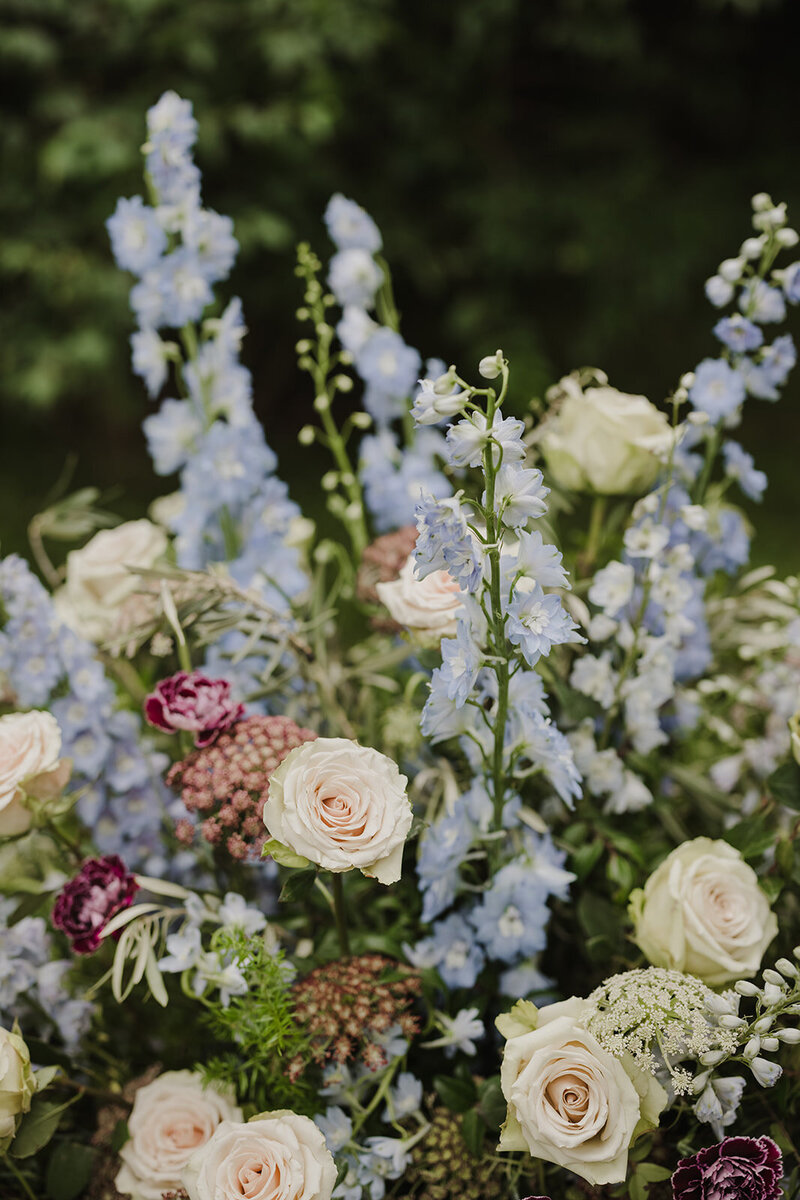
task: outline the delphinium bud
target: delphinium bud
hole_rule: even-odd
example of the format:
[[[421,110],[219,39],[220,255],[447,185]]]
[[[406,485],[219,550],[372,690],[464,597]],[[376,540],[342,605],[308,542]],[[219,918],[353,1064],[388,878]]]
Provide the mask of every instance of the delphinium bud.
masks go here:
[[[484,378],[489,380],[497,378],[501,373],[503,366],[503,355],[502,351],[498,349],[495,354],[483,357],[480,361],[478,367],[479,374]]]

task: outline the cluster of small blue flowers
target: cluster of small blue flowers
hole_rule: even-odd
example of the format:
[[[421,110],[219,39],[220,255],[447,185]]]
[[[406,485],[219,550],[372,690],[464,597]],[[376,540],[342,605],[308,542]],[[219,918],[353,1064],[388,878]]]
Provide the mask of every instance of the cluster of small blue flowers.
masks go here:
[[[521,822],[519,797],[509,797],[503,811],[504,828],[510,833],[510,859],[493,874],[487,889],[477,895],[466,888],[465,869],[485,856],[479,848],[490,833],[494,809],[484,783],[477,778],[453,808],[429,827],[421,843],[418,868],[423,904],[422,920],[433,923],[432,935],[405,951],[417,967],[435,967],[448,988],[471,988],[488,959],[534,971],[523,992],[545,988],[549,981],[538,973],[532,960],[545,948],[549,896],[565,899],[574,876],[564,869],[565,854],[556,848],[549,834],[536,834]],[[457,910],[437,919],[456,904]]]
[[[0,898],[0,1025],[9,1029],[15,1019],[22,1021],[28,1035],[35,1033],[48,1041],[55,1029],[68,1051],[74,1051],[90,1025],[93,1007],[89,1001],[72,996],[64,978],[73,966],[73,961],[53,958],[53,946],[43,917],[26,917],[12,925],[8,924],[15,905],[13,900]]]
[[[664,479],[634,506],[621,560],[608,563],[594,576],[587,597],[596,610],[586,627],[596,653],[581,656],[574,665],[570,682],[607,714],[598,731],[591,719],[570,735],[589,792],[605,800],[607,811],[622,812],[641,807],[652,798],[644,783],[624,767],[610,741],[611,724],[619,708],[623,711],[625,734],[638,754],[645,754],[668,741],[671,726],[692,727],[700,710],[680,689],[704,673],[712,660],[711,641],[705,613],[706,582],[716,571],[735,573],[749,561],[749,536],[742,512],[721,499],[734,480],[748,499],[760,501],[768,480],[737,441],[722,438],[722,430],[737,426],[746,395],[775,401],[796,359],[792,336],[784,334],[765,347],[762,325],[783,320],[786,299],[798,303],[800,264],[772,272],[770,285],[764,279],[781,248],[795,246],[799,236],[786,225],[786,210],[763,193],[753,198],[754,224],[759,236],[746,239],[737,258],[725,260],[706,286],[707,296],[719,308],[738,296],[740,312],[720,319],[713,329],[724,348],[721,358],[704,360],[695,371],[683,378],[674,398],[676,405],[688,401],[694,411],[676,428],[675,447]],[[720,449],[725,481],[721,484],[709,484]]]
[[[800,261],[780,270],[771,269],[780,250],[796,247],[799,239],[797,232],[788,226],[786,204],[775,205],[767,193],[759,193],[752,199],[754,235],[744,241],[737,256],[723,261],[715,274],[706,282],[706,296],[716,308],[723,308],[736,300],[738,311],[720,319],[713,330],[724,350],[719,358],[703,360],[696,369],[689,391],[689,400],[695,410],[706,414],[712,426],[739,424],[741,407],[748,395],[759,399],[776,401],[796,361],[796,350],[791,335],[780,336],[766,345],[763,326],[782,322],[786,315],[786,302],[800,304]]]
[[[200,173],[191,156],[198,128],[189,102],[168,91],[147,113],[146,175],[153,205],[138,197],[121,200],[107,224],[116,262],[139,277],[131,292],[131,303],[140,327],[132,336],[133,366],[154,399],[164,390],[172,364],[182,399],[164,398],[158,411],[143,422],[156,473],[165,475],[181,471],[181,491],[166,511],[165,521],[175,535],[177,562],[185,568],[200,569],[210,562],[227,561],[233,579],[245,586],[258,586],[270,603],[280,608],[307,583],[297,550],[289,544],[289,527],[300,511],[289,498],[286,485],[274,475],[276,460],[251,407],[252,382],[238,355],[245,331],[240,300],[234,298],[219,317],[202,318],[214,298],[213,286],[228,276],[238,250],[231,219],[201,207]],[[161,336],[163,330],[179,330],[182,346]]]
[[[401,1122],[415,1120],[424,1136],[428,1125],[422,1116],[423,1089],[421,1081],[408,1071],[401,1071],[386,1092],[386,1104],[382,1114],[383,1121],[402,1136],[371,1136],[359,1141],[352,1117],[347,1112],[364,1084],[370,1085],[375,1075],[362,1065],[352,1070],[345,1065],[332,1065],[325,1071],[326,1083],[323,1093],[339,1101],[314,1119],[343,1172],[333,1194],[334,1200],[383,1200],[388,1182],[400,1178],[411,1161],[411,1151],[420,1135],[408,1135]],[[387,1041],[387,1050],[395,1051],[394,1058],[399,1059],[407,1051],[407,1043],[393,1034]]]
[[[91,646],[60,621],[49,594],[20,557],[13,554],[0,561],[0,608],[4,618],[0,634],[0,677],[19,708],[49,708],[62,731],[62,753],[74,763],[70,788],[79,792],[75,807],[83,822],[92,830],[94,842],[102,853],[119,853],[130,867],[140,866],[154,874],[168,870],[159,836],[168,802],[160,780],[167,763],[166,757],[153,751],[143,737],[141,721],[134,713],[118,708],[116,694]]]
[[[407,426],[399,433],[397,427],[408,414],[410,398],[415,394],[423,362],[417,350],[407,345],[398,331],[389,324],[381,324],[370,316],[385,280],[385,267],[375,260],[382,245],[381,234],[371,217],[355,202],[337,193],[330,199],[325,215],[326,226],[337,249],[329,264],[328,285],[343,311],[335,332],[364,384],[363,405],[375,424],[375,431],[365,436],[361,444],[359,473],[367,506],[379,533],[411,523],[421,486],[444,496],[451,489],[436,463],[444,456],[444,439],[440,430],[432,427],[413,432]],[[426,368],[429,375],[437,376],[446,370],[443,363],[430,359]]]
[[[423,380],[413,410],[417,424],[462,414],[447,430],[444,456],[452,469],[483,468],[485,489],[479,502],[460,494],[442,500],[425,491],[417,507],[416,572],[420,578],[445,570],[461,587],[462,603],[455,636],[441,639],[442,666],[434,670],[421,728],[433,743],[457,737],[477,778],[458,804],[430,827],[422,840],[418,869],[424,901],[423,920],[434,922],[432,935],[406,951],[416,965],[436,967],[448,988],[472,987],[488,959],[528,969],[530,987],[547,985],[532,960],[545,947],[549,896],[564,896],[573,876],[563,869],[565,858],[548,836],[534,833],[522,823],[519,789],[531,776],[540,775],[568,806],[580,791],[580,777],[569,742],[550,719],[543,681],[534,668],[556,645],[582,640],[557,591],[570,587],[560,553],[529,525],[548,510],[541,471],[524,467],[523,422],[501,414],[509,370],[500,353],[481,362],[480,372],[489,380],[503,374],[503,389],[497,402],[492,391],[471,388],[451,370],[436,379]],[[474,863],[492,856],[491,878],[484,890],[475,887]],[[473,400],[488,396],[486,413]]]

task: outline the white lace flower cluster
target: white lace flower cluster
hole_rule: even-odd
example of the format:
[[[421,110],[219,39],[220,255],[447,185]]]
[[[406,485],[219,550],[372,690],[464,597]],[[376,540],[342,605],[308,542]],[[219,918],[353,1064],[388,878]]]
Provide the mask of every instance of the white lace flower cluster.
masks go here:
[[[686,1065],[676,1064],[700,1060],[709,1053],[734,1054],[738,1040],[736,1033],[717,1021],[713,1004],[720,999],[704,983],[692,975],[657,967],[626,971],[609,978],[588,997],[584,1025],[607,1051],[617,1057],[630,1054],[639,1068],[655,1075],[667,1073],[676,1096],[695,1091],[693,1075]]]

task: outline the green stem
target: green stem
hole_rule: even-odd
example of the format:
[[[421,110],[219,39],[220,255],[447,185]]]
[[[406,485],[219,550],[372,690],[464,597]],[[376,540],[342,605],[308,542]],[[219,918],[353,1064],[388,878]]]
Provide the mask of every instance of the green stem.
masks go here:
[[[28,1200],[37,1200],[37,1198],[32,1190],[23,1174],[16,1167],[8,1153],[3,1153],[3,1160],[10,1172],[16,1179],[23,1190]]]
[[[351,952],[346,921],[344,898],[344,889],[341,873],[332,873],[332,890],[335,920],[341,953],[343,957],[349,957]]]
[[[719,450],[721,438],[720,430],[716,428],[708,440],[705,459],[701,474],[698,480],[697,488],[693,500],[695,504],[702,504],[705,496],[714,464]]]
[[[603,529],[607,510],[608,498],[604,495],[596,495],[593,499],[586,547],[580,556],[579,565],[581,574],[585,576],[591,575],[595,564],[603,537]]]
[[[489,440],[483,453],[483,466],[486,483],[485,521],[490,572],[491,643],[495,658],[493,665],[497,683],[497,704],[493,719],[494,739],[491,761],[493,801],[493,830],[501,830],[506,785],[504,761],[505,732],[508,713],[509,673],[505,624],[501,593],[500,543],[502,536],[495,507],[496,478],[500,463],[495,461],[496,442]],[[487,397],[486,430],[491,430],[495,416],[505,395],[508,381],[508,369],[504,368],[502,386],[499,399],[491,388]],[[499,841],[491,847],[494,859],[502,852]]]

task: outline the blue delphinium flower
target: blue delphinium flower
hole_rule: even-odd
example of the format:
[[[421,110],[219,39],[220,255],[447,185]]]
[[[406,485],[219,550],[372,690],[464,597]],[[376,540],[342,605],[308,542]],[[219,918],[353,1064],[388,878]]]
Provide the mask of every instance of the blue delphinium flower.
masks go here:
[[[467,521],[457,498],[438,500],[429,493],[423,492],[416,507],[416,523],[419,531],[414,553],[419,576],[423,578],[436,570],[446,570],[468,591],[475,592],[482,577],[482,568],[476,550],[475,542],[467,527]]]
[[[449,988],[468,988],[473,987],[486,960],[483,951],[476,941],[474,932],[464,917],[456,912],[434,924],[431,937],[421,940],[414,948],[404,947],[410,962],[420,967],[435,967]]]
[[[420,845],[417,872],[423,897],[422,920],[427,923],[431,921],[454,902],[460,882],[460,869],[478,830],[464,805],[460,802],[454,812],[445,816],[431,825],[426,831]]]
[[[743,493],[754,501],[760,501],[767,486],[767,477],[764,472],[755,468],[753,457],[737,442],[729,440],[723,444],[722,451],[725,467],[725,472],[728,477],[737,481]]]
[[[784,293],[788,301],[793,304],[800,304],[800,262],[795,262],[783,270],[783,283]]]
[[[558,596],[544,593],[539,584],[534,584],[530,591],[518,588],[509,605],[506,627],[506,633],[512,644],[517,645],[529,666],[534,666],[543,655],[548,655],[553,645],[566,643],[575,640],[576,626],[564,608]]]
[[[153,468],[157,475],[169,475],[179,470],[188,463],[202,433],[202,420],[191,401],[168,398],[163,401],[158,411],[145,418],[143,426],[149,452],[153,461]]]
[[[459,619],[455,638],[443,638],[440,645],[442,657],[441,677],[448,697],[460,708],[465,704],[472,690],[483,659],[480,647],[474,640],[469,620]]]
[[[361,442],[359,476],[365,492],[365,500],[378,532],[385,532],[414,522],[416,506],[423,491],[445,496],[451,491],[448,482],[436,465],[437,458],[441,456],[444,440],[439,430],[428,428],[418,431],[413,447],[401,450],[398,438],[391,430],[385,428],[372,435],[366,436]]]
[[[547,891],[525,863],[511,862],[500,869],[494,876],[488,889],[469,916],[479,941],[491,958],[511,963],[519,958],[535,954],[543,950],[546,944],[546,927],[549,916],[547,905]]]
[[[753,321],[760,324],[771,323],[780,323],[785,319],[786,311],[783,293],[778,288],[772,287],[762,280],[758,279],[749,281],[741,291],[739,304],[741,311]]]
[[[696,368],[694,381],[689,392],[690,403],[697,410],[706,413],[711,421],[715,423],[734,413],[745,400],[745,384],[742,375],[723,359],[705,359]]]
[[[158,219],[155,210],[145,205],[141,196],[135,196],[128,199],[120,198],[114,213],[106,222],[114,256],[120,267],[139,275],[156,265],[167,246],[167,235]]]
[[[762,344],[764,339],[762,330],[755,324],[740,314],[734,314],[719,320],[712,331],[726,347],[737,354],[745,353],[758,349]]]
[[[421,359],[417,350],[407,345],[399,334],[387,327],[381,327],[369,338],[356,357],[356,368],[368,387],[365,397],[365,406],[378,422],[386,423],[396,417],[401,417],[408,407],[408,402],[421,369]],[[378,406],[369,403],[370,392],[383,399]]]
[[[351,248],[338,251],[332,258],[329,265],[328,285],[342,308],[351,305],[370,310],[374,305],[375,296],[383,280],[383,274],[370,253],[362,248]]]
[[[373,255],[381,250],[382,242],[380,231],[371,216],[353,200],[345,197],[339,192],[330,197],[324,216],[324,220],[331,239],[340,250],[353,248],[362,249]]]

